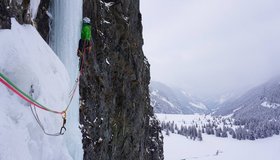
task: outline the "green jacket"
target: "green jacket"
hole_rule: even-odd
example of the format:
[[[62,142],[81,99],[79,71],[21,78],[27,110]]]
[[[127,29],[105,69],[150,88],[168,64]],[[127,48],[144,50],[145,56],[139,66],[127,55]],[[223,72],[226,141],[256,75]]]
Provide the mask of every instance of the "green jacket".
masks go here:
[[[82,40],[86,40],[90,41],[91,39],[91,28],[90,24],[83,24],[81,34],[81,38]]]

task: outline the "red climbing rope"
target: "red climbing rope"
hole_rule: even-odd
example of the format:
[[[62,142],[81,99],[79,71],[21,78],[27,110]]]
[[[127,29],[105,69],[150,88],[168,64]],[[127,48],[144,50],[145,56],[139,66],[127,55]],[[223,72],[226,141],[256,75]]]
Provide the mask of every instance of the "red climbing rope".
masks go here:
[[[52,110],[44,107],[35,102],[34,101],[36,100],[32,100],[28,97],[23,94],[17,89],[12,85],[4,78],[3,79],[3,74],[0,73],[0,82],[2,82],[5,86],[11,90],[21,98],[28,102],[29,103],[41,109],[54,113],[58,114],[62,114],[66,111],[60,111],[62,112]]]
[[[27,102],[30,103],[31,110],[33,115],[45,134],[51,136],[56,136],[63,135],[66,130],[65,126],[66,122],[66,112],[68,109],[72,101],[78,85],[80,77],[82,74],[83,73],[84,57],[85,51],[90,47],[85,47],[86,42],[84,42],[83,50],[81,60],[81,68],[79,72],[78,76],[72,89],[70,92],[70,99],[68,104],[66,108],[62,111],[56,111],[48,108],[42,105],[27,94],[18,88],[14,83],[1,73],[0,74],[0,82],[6,86],[6,87],[12,91],[21,98]],[[62,126],[59,133],[51,134],[47,133],[44,128],[40,120],[35,107],[39,108],[43,110],[51,112],[56,114],[60,114],[62,116],[63,122]],[[32,109],[32,104],[34,107],[34,109]]]

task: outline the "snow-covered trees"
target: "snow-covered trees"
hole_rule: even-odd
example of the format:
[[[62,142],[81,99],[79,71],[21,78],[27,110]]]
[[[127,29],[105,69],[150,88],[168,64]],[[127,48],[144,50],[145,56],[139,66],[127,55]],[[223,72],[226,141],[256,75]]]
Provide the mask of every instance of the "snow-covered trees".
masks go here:
[[[162,129],[166,132],[166,135],[170,136],[170,132],[172,133],[179,134],[185,136],[185,137],[193,140],[197,140],[201,141],[203,139],[202,136],[201,129],[198,128],[198,125],[186,126],[181,125],[180,130],[177,125],[174,125],[174,121],[172,122],[162,122],[161,125]]]
[[[197,137],[199,141],[202,141],[203,140],[201,130],[199,128],[198,133],[198,137]]]
[[[263,119],[241,118],[235,119],[231,118],[219,117],[215,117],[207,116],[208,118],[205,117],[190,121],[190,123],[186,123],[183,119],[181,122],[180,125],[174,122],[175,121],[162,122],[162,129],[169,133],[173,133],[182,135],[190,139],[195,140],[202,140],[203,134],[211,135],[215,135],[217,137],[225,138],[230,137],[239,140],[254,140],[280,134],[280,115],[278,118],[270,119],[265,118]],[[275,112],[276,116],[279,112]]]

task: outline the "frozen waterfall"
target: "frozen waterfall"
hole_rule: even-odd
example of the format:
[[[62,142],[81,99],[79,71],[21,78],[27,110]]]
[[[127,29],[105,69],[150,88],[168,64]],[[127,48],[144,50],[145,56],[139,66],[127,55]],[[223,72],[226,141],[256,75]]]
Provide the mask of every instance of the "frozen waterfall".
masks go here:
[[[78,73],[78,60],[76,54],[77,49],[78,45],[78,41],[80,37],[81,22],[82,16],[82,0],[52,0],[51,5],[50,12],[52,16],[51,19],[50,45],[54,51],[59,57],[64,64],[67,69],[71,79],[71,84],[74,83]],[[68,147],[69,152],[74,160],[81,160],[83,156],[82,144],[81,139],[81,133],[78,127],[79,125],[79,94],[77,90],[71,106],[70,107],[67,116],[67,131],[65,134],[65,140]]]

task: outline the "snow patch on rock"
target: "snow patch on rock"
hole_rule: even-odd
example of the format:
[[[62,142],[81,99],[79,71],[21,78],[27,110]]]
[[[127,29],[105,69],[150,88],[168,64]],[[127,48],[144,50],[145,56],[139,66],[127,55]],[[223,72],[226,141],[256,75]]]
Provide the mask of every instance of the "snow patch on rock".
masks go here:
[[[203,103],[199,102],[197,103],[191,102],[188,104],[192,105],[192,106],[200,109],[207,110],[207,108]]]
[[[276,108],[280,107],[280,104],[276,103],[272,103],[265,101],[260,105],[263,107],[276,109]]]

